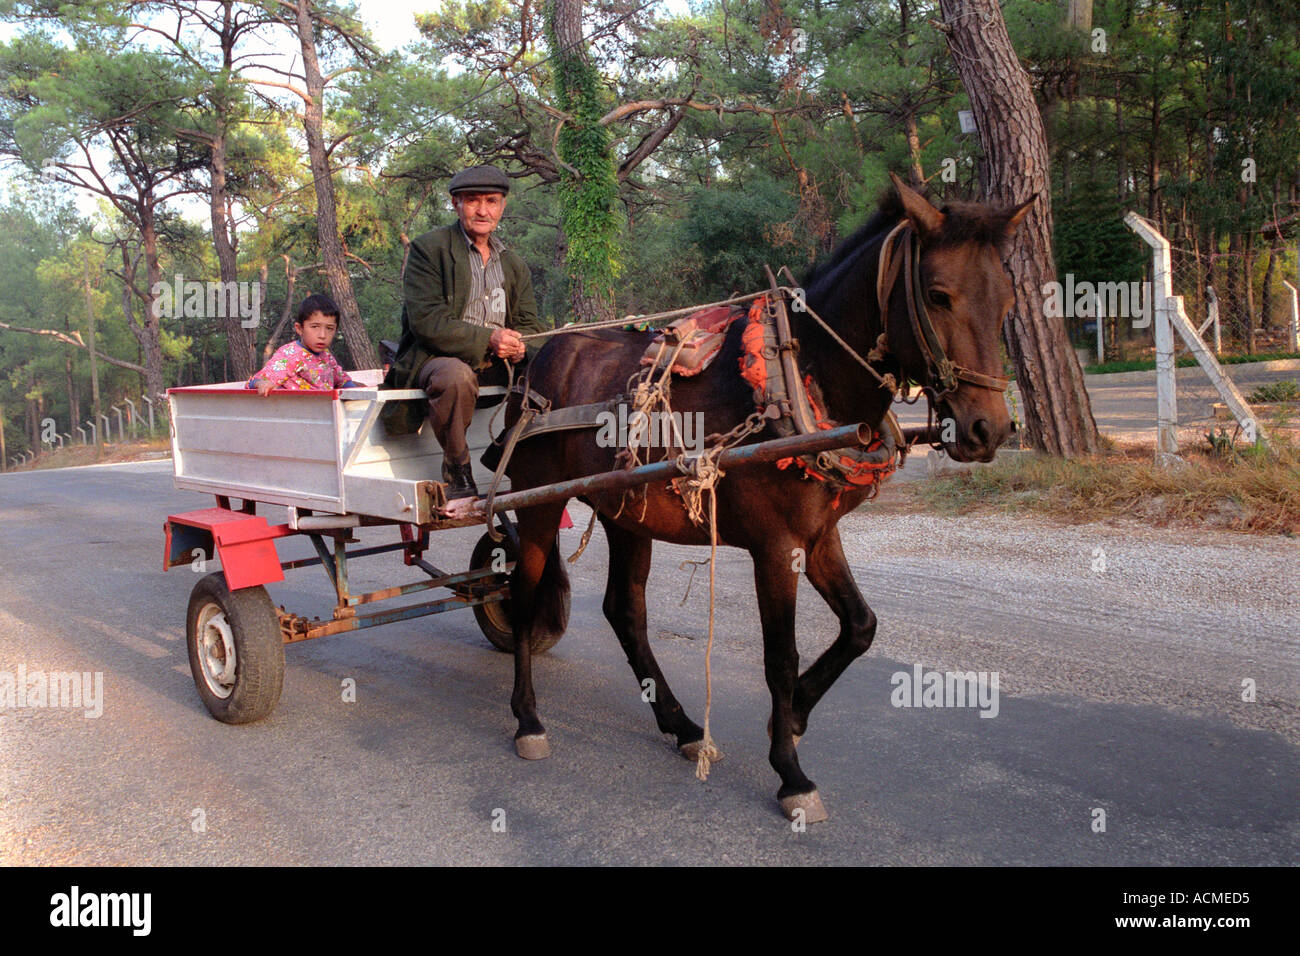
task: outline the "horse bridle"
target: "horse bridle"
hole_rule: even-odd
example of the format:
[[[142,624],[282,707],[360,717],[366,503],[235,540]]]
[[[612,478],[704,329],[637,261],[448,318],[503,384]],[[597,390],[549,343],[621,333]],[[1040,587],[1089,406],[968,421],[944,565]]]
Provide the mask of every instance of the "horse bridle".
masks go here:
[[[1009,378],[990,376],[956,364],[948,358],[926,309],[920,271],[919,238],[908,220],[904,219],[886,237],[881,248],[877,281],[877,293],[883,328],[887,330],[890,298],[901,271],[905,276],[904,285],[907,310],[914,338],[922,355],[930,385],[925,387],[931,393],[931,402],[938,402],[956,390],[960,381],[997,391],[1006,391]]]

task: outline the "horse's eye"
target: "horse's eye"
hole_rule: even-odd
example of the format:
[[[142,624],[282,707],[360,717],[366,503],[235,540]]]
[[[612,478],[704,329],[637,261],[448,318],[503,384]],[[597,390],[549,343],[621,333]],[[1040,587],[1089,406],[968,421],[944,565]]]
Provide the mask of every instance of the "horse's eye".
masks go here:
[[[931,290],[928,295],[931,304],[938,308],[948,309],[952,307],[950,298],[946,293],[935,290]]]

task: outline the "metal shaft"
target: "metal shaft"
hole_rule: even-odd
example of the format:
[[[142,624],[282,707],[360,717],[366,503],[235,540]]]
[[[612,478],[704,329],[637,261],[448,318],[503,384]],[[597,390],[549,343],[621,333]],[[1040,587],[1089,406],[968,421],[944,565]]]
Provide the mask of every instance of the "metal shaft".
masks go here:
[[[626,470],[607,472],[498,496],[494,501],[493,510],[499,512],[533,506],[601,492],[622,490],[658,481],[663,481],[683,476],[674,459]],[[752,464],[770,462],[795,455],[804,455],[832,449],[868,445],[874,436],[872,430],[864,424],[843,426],[814,435],[799,435],[728,449],[719,456],[718,465],[724,470]]]

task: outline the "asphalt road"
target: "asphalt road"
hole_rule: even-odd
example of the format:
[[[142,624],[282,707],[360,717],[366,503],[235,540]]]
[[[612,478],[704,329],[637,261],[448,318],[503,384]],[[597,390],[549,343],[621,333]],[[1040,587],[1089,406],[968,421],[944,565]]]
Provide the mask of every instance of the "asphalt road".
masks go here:
[[[575,571],[571,631],[536,667],[537,692],[555,756],[529,764],[512,753],[511,660],[491,650],[465,611],[287,647],[288,667],[280,707],[259,725],[227,727],[206,715],[190,678],[182,633],[192,571],[161,572],[162,522],[168,513],[209,506],[210,498],[172,489],[169,462],[0,475],[0,678],[20,667],[104,672],[103,716],[52,708],[0,709],[0,863],[13,864],[662,864],[1294,864],[1300,861],[1300,612],[1294,539],[1149,529],[1129,522],[1062,527],[1027,519],[951,519],[864,509],[841,524],[857,581],[882,620],[874,649],[848,669],[816,711],[799,753],[832,818],[798,833],[778,813],[764,730],[768,707],[749,559],[722,552],[712,727],[727,756],[704,784],[661,737],[599,609],[606,549],[599,533]],[[660,545],[651,579],[650,627],[656,654],[688,710],[702,720],[706,588],[701,574],[683,607],[684,561],[704,552]],[[895,676],[923,668],[999,673],[997,717],[969,708],[894,707]],[[331,596],[323,573],[309,567],[272,589],[272,598],[302,612],[327,614]],[[808,585],[801,585],[800,650],[807,660],[834,636],[834,619]],[[376,587],[412,579],[393,556],[356,562],[353,584]],[[432,561],[454,569],[465,565],[476,531],[436,538]],[[344,679],[356,680],[356,703],[341,700]],[[565,534],[566,553],[575,547],[584,521]],[[1254,681],[1256,700],[1242,701],[1243,681]],[[363,541],[388,540],[367,528]],[[292,542],[281,556],[307,552]]]

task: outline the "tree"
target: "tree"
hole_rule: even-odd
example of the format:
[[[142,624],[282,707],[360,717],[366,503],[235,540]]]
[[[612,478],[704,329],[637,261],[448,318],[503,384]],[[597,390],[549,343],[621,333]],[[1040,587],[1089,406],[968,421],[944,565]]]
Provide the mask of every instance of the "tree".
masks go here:
[[[1003,333],[1016,370],[1029,439],[1033,447],[1063,456],[1094,453],[1099,450],[1099,438],[1079,364],[1070,344],[1062,317],[1048,315],[1043,303],[1047,284],[1057,279],[1052,250],[1052,217],[1048,151],[1042,120],[1027,76],[1016,57],[997,0],[940,0],[946,38],[974,112],[985,160],[981,168],[981,186],[984,199],[1009,207],[1032,196],[1038,199],[1016,235],[1008,259],[1016,298]]]
[[[0,153],[17,158],[49,179],[104,197],[137,233],[145,271],[144,282],[131,282],[127,289],[127,321],[141,348],[146,388],[152,396],[164,389],[161,320],[155,305],[161,278],[160,226],[169,200],[194,191],[186,177],[205,163],[189,143],[171,132],[181,121],[178,104],[193,92],[185,77],[177,75],[171,62],[152,51],[100,49],[86,44],[69,49],[37,36],[26,36],[0,47],[0,72],[10,75],[10,82],[0,89],[0,107],[16,119],[0,128]],[[144,306],[137,317],[134,301]]]
[[[333,297],[341,312],[341,331],[354,368],[373,368],[379,364],[376,352],[366,332],[348,269],[347,256],[339,231],[331,155],[340,140],[326,146],[324,112],[326,87],[332,81],[359,68],[354,64],[343,65],[327,74],[322,72],[317,49],[317,28],[324,29],[356,55],[366,58],[377,56],[373,48],[355,24],[340,25],[340,20],[353,18],[344,12],[321,7],[310,0],[268,0],[280,13],[281,20],[295,32],[302,54],[302,74],[288,74],[291,79],[302,81],[302,86],[277,81],[257,80],[261,84],[289,90],[303,102],[301,117],[308,147],[308,157],[317,203],[318,236],[324,268]]]

